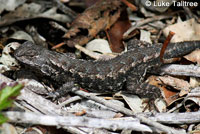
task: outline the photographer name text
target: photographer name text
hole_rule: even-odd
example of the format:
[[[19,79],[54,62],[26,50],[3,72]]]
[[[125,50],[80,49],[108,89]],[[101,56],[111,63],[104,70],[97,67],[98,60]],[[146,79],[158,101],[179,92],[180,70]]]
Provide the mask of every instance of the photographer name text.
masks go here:
[[[173,6],[179,6],[177,7],[186,6],[193,6],[197,7],[198,6],[198,2],[194,2],[184,1],[173,1]],[[153,1],[153,6],[170,6],[170,2],[165,2],[163,1],[159,2]]]

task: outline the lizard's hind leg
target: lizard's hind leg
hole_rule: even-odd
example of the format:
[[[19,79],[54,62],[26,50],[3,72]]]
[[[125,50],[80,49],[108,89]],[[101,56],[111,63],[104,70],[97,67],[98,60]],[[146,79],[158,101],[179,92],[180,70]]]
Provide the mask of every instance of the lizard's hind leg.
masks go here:
[[[140,96],[141,97],[149,98],[151,101],[151,99],[155,99],[161,97],[161,92],[159,88],[153,85],[150,85],[148,82],[148,80],[144,81],[143,80],[144,71],[142,72],[141,70],[137,71],[135,70],[130,73],[130,74],[132,74],[127,77],[126,85],[127,91],[127,92],[135,94]]]

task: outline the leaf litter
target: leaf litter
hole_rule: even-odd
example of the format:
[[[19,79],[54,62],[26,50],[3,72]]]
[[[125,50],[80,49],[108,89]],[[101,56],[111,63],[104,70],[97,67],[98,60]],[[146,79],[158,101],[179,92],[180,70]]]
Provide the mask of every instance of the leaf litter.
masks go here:
[[[37,79],[31,80],[32,75],[24,75],[27,73],[18,73],[18,65],[23,69],[23,65],[19,65],[12,56],[12,52],[25,40],[30,40],[39,45],[43,45],[49,48],[53,48],[58,44],[62,42],[68,44],[55,49],[56,51],[70,53],[77,48],[85,53],[81,53],[82,58],[90,59],[92,58],[104,60],[112,58],[115,53],[120,53],[127,50],[130,46],[127,46],[126,41],[132,39],[139,39],[153,44],[158,42],[162,44],[170,31],[176,32],[174,36],[169,42],[175,42],[200,40],[199,31],[199,26],[197,18],[200,14],[198,7],[191,7],[175,9],[172,3],[164,8],[157,7],[152,5],[148,7],[144,4],[146,0],[130,0],[129,2],[136,5],[137,10],[130,10],[131,5],[126,6],[124,0],[87,0],[81,1],[75,0],[59,1],[63,5],[75,11],[79,15],[71,17],[69,14],[64,13],[61,7],[52,2],[46,1],[40,1],[40,3],[34,3],[34,1],[18,1],[12,0],[6,1],[2,0],[5,6],[0,5],[0,34],[0,40],[3,47],[0,59],[1,63],[0,68],[1,73],[12,79],[17,79],[23,83],[29,83],[28,87],[33,89],[27,89],[27,92],[33,92],[30,97],[22,96],[26,91],[21,92],[21,99],[18,99],[15,104],[25,111],[31,111],[37,113],[49,115],[53,111],[60,110],[63,112],[54,113],[54,115],[65,115],[85,117],[101,118],[115,120],[116,122],[120,119],[128,121],[128,115],[124,114],[103,105],[99,105],[99,103],[81,98],[77,99],[66,105],[62,105],[62,108],[57,108],[58,104],[67,101],[75,95],[70,93],[57,100],[48,99],[48,92],[58,89],[52,83],[48,83],[45,79],[38,81]],[[189,114],[193,112],[198,112],[200,103],[199,96],[199,81],[197,77],[183,76],[163,76],[148,74],[152,77],[146,78],[150,83],[160,88],[162,92],[163,99],[154,101],[156,109],[152,109],[151,104],[145,103],[145,99],[135,95],[127,95],[123,94],[116,96],[112,94],[96,94],[101,98],[108,98],[120,107],[125,107],[139,114],[145,114],[148,118],[148,113],[142,112],[159,112],[164,113],[169,112],[176,114],[182,112]],[[177,64],[199,64],[199,49],[187,55],[179,61],[176,61]],[[70,128],[65,126],[61,129],[66,129],[72,133],[83,133],[95,132],[95,129],[82,128],[75,126]],[[186,131],[184,132],[196,131],[200,121],[191,127],[192,124],[182,123],[186,126],[177,125],[172,127]],[[38,34],[37,39],[36,36],[26,29],[28,25],[33,26]],[[117,128],[104,129],[103,127],[97,131],[103,133],[108,133]],[[149,129],[145,128],[143,131],[151,132],[156,130],[146,125]],[[163,2],[172,2],[167,0],[155,0],[156,3]],[[36,101],[31,101],[31,97],[40,98]],[[1,75],[0,80],[9,83],[9,81],[4,79]],[[46,131],[52,131],[42,126],[40,127]],[[15,127],[19,127],[23,129],[25,127],[11,124]],[[119,133],[125,130],[119,130],[114,133]],[[98,52],[97,56],[93,53],[92,51]],[[50,21],[57,24],[55,27]],[[49,5],[44,7],[45,3],[49,3]],[[40,102],[40,106],[38,107],[37,101]],[[35,41],[40,37],[41,41]],[[48,106],[43,103],[49,102]],[[136,129],[132,129],[132,134]],[[145,125],[139,123],[137,125]],[[162,13],[159,16],[158,12]],[[9,39],[4,40],[5,37]]]

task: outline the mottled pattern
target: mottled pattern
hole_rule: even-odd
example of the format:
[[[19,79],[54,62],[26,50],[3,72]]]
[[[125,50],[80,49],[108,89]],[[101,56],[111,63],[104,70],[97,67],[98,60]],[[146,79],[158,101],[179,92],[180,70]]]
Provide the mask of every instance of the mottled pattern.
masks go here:
[[[30,42],[26,42],[19,47],[15,52],[15,57],[17,60],[33,69],[32,71],[34,71],[50,78],[61,84],[62,84],[71,80],[81,85],[82,87],[94,92],[115,92],[121,90],[124,85],[126,86],[126,91],[143,96],[151,98],[155,98],[159,92],[157,88],[148,85],[143,79],[146,71],[150,68],[155,67],[159,67],[161,64],[159,60],[159,56],[161,45],[157,44],[153,45],[149,45],[148,43],[135,40],[132,40],[127,43],[130,44],[134,44],[134,48],[125,52],[114,58],[110,60],[89,61],[85,60],[71,58],[70,56],[45,49]],[[192,42],[185,42],[170,44],[165,52],[165,58],[169,58],[181,56],[186,54],[200,47],[200,41]]]

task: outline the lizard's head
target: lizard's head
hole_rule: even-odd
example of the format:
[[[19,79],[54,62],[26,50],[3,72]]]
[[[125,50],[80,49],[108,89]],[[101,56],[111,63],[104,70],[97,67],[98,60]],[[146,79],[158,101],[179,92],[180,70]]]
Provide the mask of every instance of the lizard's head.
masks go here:
[[[14,52],[14,57],[19,61],[25,64],[30,64],[28,65],[32,64],[33,66],[35,59],[36,61],[38,57],[41,53],[41,51],[42,47],[36,45],[35,46],[32,42],[28,41],[24,43]]]

